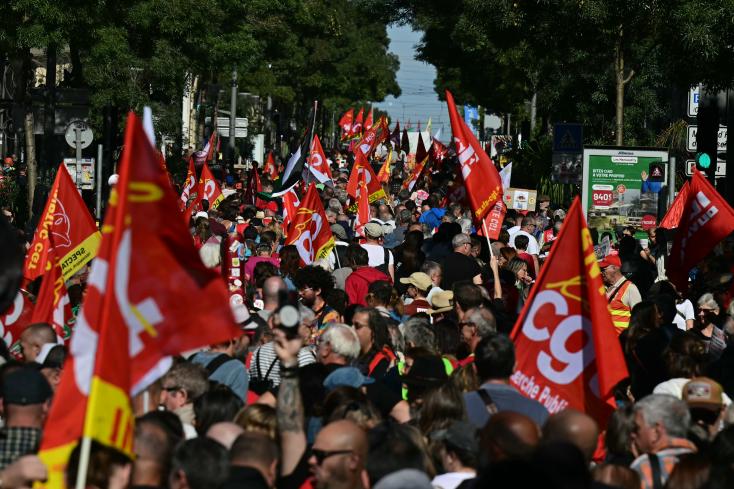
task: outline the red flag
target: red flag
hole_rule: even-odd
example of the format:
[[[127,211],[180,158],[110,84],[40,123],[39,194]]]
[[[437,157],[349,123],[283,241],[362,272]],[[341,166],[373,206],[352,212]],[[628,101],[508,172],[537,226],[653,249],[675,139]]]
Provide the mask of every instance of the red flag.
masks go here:
[[[220,203],[224,200],[224,196],[219,185],[210,169],[209,169],[208,164],[205,163],[202,170],[200,181],[200,191],[204,196],[204,197],[209,203],[210,208],[216,209]]]
[[[484,236],[486,232],[488,238],[495,240],[498,239],[506,213],[506,206],[502,200],[498,200],[495,204],[492,209],[483,219],[481,228],[477,230],[477,234]]]
[[[34,305],[26,291],[20,290],[16,295],[13,302],[9,308],[0,315],[0,335],[13,356],[18,359],[22,359],[21,350],[19,340],[22,333],[32,322],[31,318],[33,314]]]
[[[668,266],[666,268],[669,277],[682,293],[688,289],[688,271],[697,264],[723,239],[734,231],[734,211],[700,171],[695,170],[688,187],[687,197],[680,220],[680,225],[674,239]]]
[[[381,118],[379,122],[371,128],[365,132],[364,136],[357,145],[354,145],[352,149],[354,153],[362,152],[367,158],[372,153],[379,143],[386,139],[389,135],[389,130],[385,118]]]
[[[372,128],[373,124],[373,108],[371,107],[366,119],[364,123],[364,131],[368,131]]]
[[[381,167],[377,175],[378,182],[383,183],[388,183],[392,172],[391,166],[392,160],[394,154],[394,150],[391,146],[388,151],[388,155],[386,156],[385,161]]]
[[[516,354],[516,369],[510,381],[525,396],[541,403],[552,413],[568,408],[573,408],[591,415],[601,426],[605,426],[609,416],[615,408],[613,389],[618,382],[627,377],[625,360],[609,313],[600,271],[591,238],[577,197],[572,204],[559,235],[522,311],[512,333]]]
[[[360,109],[350,129],[349,138],[357,138],[361,137],[363,129],[363,108]]]
[[[461,165],[462,176],[464,181],[475,220],[481,220],[497,201],[502,199],[502,190],[501,179],[496,169],[470,129],[466,125],[458,113],[451,93],[447,90],[446,95],[453,135],[453,139],[457,155]]]
[[[380,184],[371,166],[368,162],[366,156],[359,150],[356,154],[354,165],[346,188],[347,192],[352,198],[356,199],[359,182],[358,180],[364,172],[369,195],[369,201],[373,202],[385,197],[385,193]]]
[[[320,183],[324,183],[331,182],[332,178],[331,170],[327,162],[325,154],[317,134],[314,134],[310,152],[307,163],[310,171]]]
[[[659,225],[660,227],[668,229],[673,229],[678,227],[686,204],[688,202],[689,184],[687,180],[681,188],[677,196],[661,221]]]
[[[211,134],[209,139],[203,151],[206,153],[206,157],[204,163],[207,163],[213,160],[216,151],[218,151],[219,147],[218,135],[216,129],[211,133]]]
[[[306,266],[315,261],[327,257],[334,245],[334,239],[319,195],[314,183],[311,183],[300,206],[296,210],[293,216],[285,244],[296,246],[302,261]]]
[[[446,157],[448,152],[448,148],[442,143],[437,139],[433,138],[430,152],[431,160],[433,161],[440,167]]]
[[[191,192],[196,186],[197,181],[196,178],[196,173],[194,161],[192,156],[189,160],[189,164],[186,179],[184,183],[182,193],[180,199],[183,202],[184,206],[188,203],[188,200]]]
[[[300,205],[300,200],[297,193],[295,192],[295,188],[291,188],[282,196],[283,204],[283,229],[286,233],[290,226],[291,221],[296,214],[296,210]]]
[[[89,278],[87,295],[70,343],[70,353],[45,426],[39,455],[50,469],[48,487],[62,487],[64,466],[72,449],[82,435],[131,454],[133,437],[133,419],[130,398],[166,372],[173,356],[185,351],[228,340],[239,334],[230,309],[227,288],[219,273],[204,267],[184,223],[177,217],[177,201],[161,163],[138,118],[132,112],[128,117],[118,183],[111,197],[103,228],[103,239]]]
[[[344,140],[350,136],[354,117],[354,109],[350,108],[348,111],[343,114],[339,121],[339,125],[341,129],[341,139]]]
[[[263,174],[268,175],[272,181],[277,178],[278,172],[274,159],[272,151],[271,150],[268,154],[263,170]]]
[[[362,173],[359,178],[359,188],[357,200],[357,212],[355,222],[355,231],[358,236],[364,236],[364,227],[371,219],[370,213],[369,194],[365,177],[365,173]]]
[[[248,183],[245,192],[243,199],[244,203],[251,205],[256,205],[260,199],[257,198],[257,193],[262,191],[262,185],[256,168],[252,168],[249,173]]]
[[[73,317],[70,300],[62,273],[59,261],[51,249],[51,260],[53,264],[50,269],[43,277],[31,319],[31,323],[46,323],[52,326],[56,332],[57,336],[66,342],[71,336],[71,328]]]
[[[24,269],[24,276],[29,280],[33,280],[45,274],[50,265],[49,258],[50,240],[53,235],[56,253],[60,260],[64,278],[68,279],[95,256],[100,243],[100,235],[93,219],[72,180],[65,165],[61,164],[57,171],[56,177],[27,254]]]
[[[404,181],[402,187],[403,189],[412,190],[425,168],[429,156],[426,150],[421,136],[419,131],[418,136],[418,144],[416,154],[416,163],[412,173],[408,179]]]

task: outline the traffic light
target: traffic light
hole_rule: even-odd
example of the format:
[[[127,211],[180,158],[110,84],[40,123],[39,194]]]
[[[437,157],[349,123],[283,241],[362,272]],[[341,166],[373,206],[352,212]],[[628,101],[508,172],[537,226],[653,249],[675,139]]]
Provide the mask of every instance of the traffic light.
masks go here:
[[[718,149],[719,111],[716,97],[702,96],[700,100],[697,117],[697,153],[695,159],[698,170],[705,173],[709,179],[713,182],[715,173]]]

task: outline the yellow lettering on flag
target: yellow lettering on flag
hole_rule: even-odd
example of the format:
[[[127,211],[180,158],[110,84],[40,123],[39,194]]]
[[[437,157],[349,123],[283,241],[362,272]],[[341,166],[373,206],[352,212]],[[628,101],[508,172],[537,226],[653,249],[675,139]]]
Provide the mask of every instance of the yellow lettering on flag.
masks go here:
[[[95,232],[84,240],[76,247],[63,256],[60,263],[64,279],[68,280],[93,258],[96,256],[101,239],[101,233]]]

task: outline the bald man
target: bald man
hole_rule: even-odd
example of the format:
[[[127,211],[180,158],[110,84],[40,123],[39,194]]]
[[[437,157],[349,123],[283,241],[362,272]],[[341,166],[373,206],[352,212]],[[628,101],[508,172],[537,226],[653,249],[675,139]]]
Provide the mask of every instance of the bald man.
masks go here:
[[[219,422],[212,425],[207,432],[206,436],[218,442],[229,450],[232,446],[237,437],[244,433],[244,429],[240,426],[232,422]]]
[[[263,320],[267,321],[269,318],[272,312],[278,308],[279,296],[280,291],[287,291],[287,285],[281,277],[277,276],[273,276],[266,279],[263,284],[263,308],[257,313]]]
[[[229,453],[231,465],[228,480],[220,489],[257,489],[274,488],[277,475],[277,467],[279,459],[278,445],[269,437],[261,433],[251,432],[244,432],[233,442]]]
[[[168,463],[173,450],[172,440],[163,427],[150,418],[137,418],[135,425],[135,435],[133,448],[136,456],[133,465],[131,480],[131,487],[161,487],[166,483]]]
[[[597,447],[599,432],[598,426],[594,419],[587,415],[573,409],[567,409],[549,417],[543,428],[543,443],[564,442],[575,445],[582,453],[589,464]]]
[[[510,459],[523,459],[529,457],[540,441],[540,429],[532,419],[522,414],[512,411],[502,411],[493,415],[481,431],[480,436],[481,452],[486,453],[489,463],[495,463]]]
[[[320,489],[345,489],[352,488],[361,489],[369,486],[367,473],[365,469],[368,450],[368,443],[366,433],[357,425],[353,422],[348,420],[340,420],[331,423],[324,427],[318,434],[312,448],[309,463],[311,471],[315,477],[315,488]]]
[[[49,343],[57,344],[57,336],[53,328],[48,323],[35,323],[28,326],[21,335],[20,340],[20,344],[25,361],[28,363],[34,362],[38,356],[44,344]]]

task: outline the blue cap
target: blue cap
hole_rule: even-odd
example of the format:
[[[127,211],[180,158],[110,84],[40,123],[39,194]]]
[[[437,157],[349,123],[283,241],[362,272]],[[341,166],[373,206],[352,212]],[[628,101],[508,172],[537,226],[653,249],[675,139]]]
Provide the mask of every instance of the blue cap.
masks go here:
[[[327,376],[323,383],[324,387],[329,391],[341,386],[350,386],[355,388],[374,383],[376,379],[364,376],[356,367],[340,367]]]

